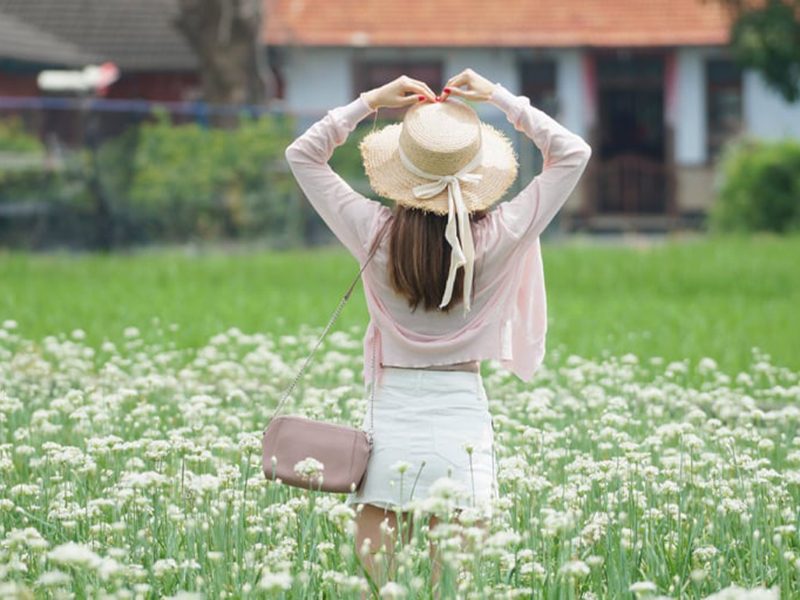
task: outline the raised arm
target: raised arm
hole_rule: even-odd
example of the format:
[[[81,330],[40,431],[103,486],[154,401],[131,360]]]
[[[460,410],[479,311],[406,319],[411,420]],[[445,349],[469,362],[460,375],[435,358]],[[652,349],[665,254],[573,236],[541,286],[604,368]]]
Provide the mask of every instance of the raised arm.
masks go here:
[[[327,164],[336,147],[344,143],[348,135],[363,118],[382,106],[401,107],[424,99],[435,100],[435,95],[425,83],[402,76],[382,86],[360,94],[358,98],[346,105],[334,108],[286,148],[285,155],[293,174],[309,201],[337,237],[360,262],[366,260],[369,246],[380,212],[390,210],[378,202],[372,201],[355,191]]]
[[[346,105],[330,109],[324,117],[315,123],[286,148],[285,157],[300,187],[314,208],[337,237],[360,262],[366,259],[367,249],[374,221],[382,205],[365,197],[354,190],[332,169],[328,162],[336,147],[342,144],[360,121],[374,110],[365,100],[363,95]]]
[[[581,137],[567,129],[541,110],[533,107],[527,97],[514,95],[498,83],[488,100],[506,113],[508,121],[518,130],[522,132],[536,144],[544,157],[543,170],[518,195],[498,207],[495,216],[512,237],[525,245],[532,243],[546,227],[564,204],[578,182],[591,156],[591,148]]]

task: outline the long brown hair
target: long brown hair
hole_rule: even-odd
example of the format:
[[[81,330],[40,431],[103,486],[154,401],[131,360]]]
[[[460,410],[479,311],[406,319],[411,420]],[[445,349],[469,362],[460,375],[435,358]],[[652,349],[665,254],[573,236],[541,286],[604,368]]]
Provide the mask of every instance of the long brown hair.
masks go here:
[[[407,298],[412,311],[422,302],[425,311],[438,309],[444,292],[450,266],[451,248],[444,235],[448,216],[406,207],[398,204],[395,208],[394,215],[389,234],[389,273],[391,285],[396,292]],[[464,270],[462,266],[457,272],[451,299],[449,303],[441,310],[446,313],[463,300],[463,288]],[[479,220],[486,216],[486,211],[474,211],[470,216],[470,223]]]

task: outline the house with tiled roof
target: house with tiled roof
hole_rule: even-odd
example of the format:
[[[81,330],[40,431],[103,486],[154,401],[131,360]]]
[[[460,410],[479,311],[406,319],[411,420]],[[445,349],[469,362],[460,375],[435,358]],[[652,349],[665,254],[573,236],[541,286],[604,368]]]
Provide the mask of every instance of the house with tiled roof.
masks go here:
[[[200,92],[196,58],[183,37],[171,23],[178,9],[173,0],[0,0],[0,96],[36,96],[41,94],[36,82],[38,73],[43,69],[76,68],[111,61],[120,68],[121,77],[109,90],[108,98],[135,98],[161,100],[183,100],[199,98]]]
[[[289,109],[310,120],[403,73],[422,80],[438,90],[449,77],[468,67],[530,100],[590,143],[594,154],[585,175],[557,219],[564,228],[662,230],[701,220],[712,200],[716,165],[724,143],[740,132],[768,139],[788,135],[800,138],[800,104],[789,105],[767,87],[758,73],[738,69],[727,49],[729,25],[726,13],[714,0],[560,0],[507,0],[493,3],[471,0],[385,2],[377,0],[326,0],[265,0],[264,43],[280,79],[282,100]],[[513,136],[521,161],[521,176],[513,193],[531,180],[541,166],[531,140]],[[482,118],[515,134],[495,107],[475,105]]]

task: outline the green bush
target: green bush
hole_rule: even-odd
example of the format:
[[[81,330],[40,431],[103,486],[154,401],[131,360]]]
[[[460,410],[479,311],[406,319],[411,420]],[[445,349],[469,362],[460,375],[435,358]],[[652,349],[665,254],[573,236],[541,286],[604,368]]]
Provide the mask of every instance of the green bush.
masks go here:
[[[11,202],[28,201],[37,198],[48,185],[48,171],[46,167],[45,152],[44,146],[37,137],[27,132],[19,118],[12,117],[0,121],[0,202]]]
[[[123,137],[118,143],[134,150],[129,170],[113,178],[116,184],[123,181],[130,209],[147,216],[155,237],[182,239],[193,235],[208,238],[244,235],[283,230],[291,209],[291,178],[285,173],[283,151],[292,138],[291,120],[277,116],[264,116],[258,119],[243,115],[236,129],[207,128],[195,123],[173,126],[167,115],[159,113],[155,122],[140,125],[135,144]],[[109,150],[108,155],[113,156],[115,151]]]
[[[709,212],[709,230],[716,232],[742,232],[765,231],[780,233],[800,230],[800,143],[792,140],[769,142],[744,138],[728,144],[721,158],[720,169],[715,201]]]
[[[66,150],[52,169],[43,144],[16,120],[0,121],[0,203],[33,200],[47,202],[52,210],[42,234],[47,240],[86,243],[87,232],[110,229],[115,245],[161,241],[212,240],[269,236],[271,243],[295,245],[324,227],[311,208],[302,202],[297,185],[285,161],[284,150],[298,134],[293,117],[273,113],[256,118],[243,113],[233,129],[206,126],[196,123],[175,124],[165,111],[158,111],[100,144],[95,151],[87,146]],[[336,172],[363,194],[375,197],[367,182],[357,145],[371,128],[386,125],[384,119],[374,124],[371,119],[360,124],[343,146],[337,148],[329,162]]]
[[[43,146],[37,137],[27,132],[24,127],[21,120],[16,117],[11,117],[0,121],[0,152],[35,153],[42,153],[44,150]]]

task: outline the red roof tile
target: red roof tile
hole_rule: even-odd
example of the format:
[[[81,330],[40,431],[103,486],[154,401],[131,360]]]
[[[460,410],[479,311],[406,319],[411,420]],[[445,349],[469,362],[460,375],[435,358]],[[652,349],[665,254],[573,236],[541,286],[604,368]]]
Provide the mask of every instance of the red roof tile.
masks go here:
[[[492,2],[473,0],[408,0],[397,2],[389,0],[264,0],[266,24],[263,38],[268,45],[375,46],[465,46],[490,47],[615,46],[715,45],[728,43],[728,18],[717,0],[506,0]]]

